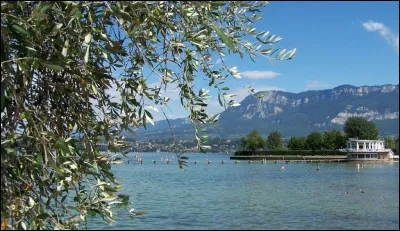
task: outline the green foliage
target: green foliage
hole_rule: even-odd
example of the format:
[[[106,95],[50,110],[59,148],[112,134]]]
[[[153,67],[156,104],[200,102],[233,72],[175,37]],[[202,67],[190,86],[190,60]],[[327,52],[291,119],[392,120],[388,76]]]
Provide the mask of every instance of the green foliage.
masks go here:
[[[310,133],[307,138],[303,137],[291,137],[288,143],[288,148],[291,150],[303,150],[307,149],[314,150],[319,150],[323,149],[332,150],[337,150],[344,147],[346,144],[346,139],[345,135],[341,132],[337,130],[333,130],[331,131],[326,131],[323,136],[321,133],[317,132]]]
[[[311,150],[318,150],[322,149],[324,145],[324,141],[323,136],[321,133],[317,132],[312,132],[307,136],[306,145],[306,149]]]
[[[329,150],[337,150],[342,148],[346,146],[346,137],[341,131],[335,130],[331,130],[333,131],[326,131],[323,136],[324,147]]]
[[[376,127],[375,123],[371,122],[370,122],[364,118],[358,117],[351,117],[347,119],[347,120],[344,127],[344,131],[346,134],[348,138],[357,138],[363,140],[373,140],[377,139],[379,134],[379,130]]]
[[[394,138],[390,136],[386,137],[384,137],[385,144],[385,148],[395,149],[394,148],[396,147],[396,142]]]
[[[241,145],[241,149],[245,150],[249,150],[254,151],[259,149],[263,149],[266,144],[266,142],[262,136],[254,129],[254,130],[249,133],[247,137],[241,137],[241,139],[240,139],[242,143]]]
[[[283,144],[282,137],[279,131],[273,131],[268,135],[267,140],[266,142],[269,148],[269,149],[273,150],[277,149],[281,149],[283,148]]]
[[[267,150],[269,151],[263,150],[249,151],[243,150],[239,150],[235,152],[235,156],[299,156],[297,157],[304,156],[344,156],[347,155],[343,152],[342,152],[335,150]]]
[[[291,150],[305,150],[306,140],[306,138],[304,137],[298,137],[292,136],[289,141],[288,144],[288,148]]]
[[[195,134],[200,150],[208,147],[201,144],[206,140],[202,124],[216,122],[219,116],[211,116],[206,113],[208,90],[195,88],[194,81],[199,70],[208,78],[209,85],[218,89],[220,102],[223,106],[236,106],[233,96],[225,92],[224,80],[229,77],[240,78],[240,74],[235,68],[227,67],[224,63],[217,68],[213,59],[232,53],[237,53],[243,58],[246,53],[253,61],[256,54],[271,59],[291,59],[296,50],[276,52],[280,49],[264,48],[278,42],[281,38],[263,31],[258,34],[252,24],[261,18],[260,10],[267,2],[178,2],[158,1],[152,2],[62,1],[58,2],[42,1],[1,2],[1,218],[8,221],[8,229],[75,229],[85,225],[87,215],[99,215],[107,222],[113,222],[115,208],[122,208],[130,205],[129,196],[117,193],[121,187],[111,170],[111,164],[122,163],[120,154],[112,154],[109,150],[119,150],[123,156],[129,151],[120,133],[124,130],[141,127],[154,122],[150,109],[168,104],[169,98],[163,95],[163,89],[173,84],[181,91],[179,97],[183,106],[191,112],[189,117],[195,128]],[[105,143],[109,151],[101,152],[97,150],[99,143]],[[150,79],[160,80],[157,86],[149,86]],[[115,99],[111,93],[116,91],[120,96]],[[179,162],[181,167],[185,162],[183,157]],[[137,212],[130,215],[135,216],[143,213]],[[145,68],[152,72],[144,74]]]
[[[398,136],[395,140],[394,137],[388,136],[389,137],[384,137],[385,144],[385,148],[392,149],[396,156],[397,154],[398,156],[399,150],[399,138]]]

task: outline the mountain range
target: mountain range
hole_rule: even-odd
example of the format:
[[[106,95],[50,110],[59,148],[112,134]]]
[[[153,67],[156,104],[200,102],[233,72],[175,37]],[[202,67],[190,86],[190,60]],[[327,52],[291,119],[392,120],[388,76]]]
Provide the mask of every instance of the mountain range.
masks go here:
[[[380,131],[380,136],[398,136],[399,132],[399,85],[388,84],[380,86],[362,86],[342,85],[328,90],[315,90],[298,93],[293,93],[275,90],[259,92],[248,96],[236,107],[231,107],[221,113],[219,122],[206,126],[209,137],[230,138],[238,138],[247,134],[254,128],[266,137],[271,131],[278,130],[284,137],[297,136],[305,136],[314,131],[322,131],[337,129],[342,130],[347,118],[354,116],[362,117],[375,123]],[[154,126],[148,126],[146,130],[139,128],[137,139],[166,139],[171,138],[171,131],[167,120],[156,121]],[[193,126],[187,118],[169,120],[175,139],[195,139]]]

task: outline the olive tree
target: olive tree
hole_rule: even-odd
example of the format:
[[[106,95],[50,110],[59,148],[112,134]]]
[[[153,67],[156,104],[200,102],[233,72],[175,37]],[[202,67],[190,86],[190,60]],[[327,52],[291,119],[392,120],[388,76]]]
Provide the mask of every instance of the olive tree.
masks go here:
[[[132,211],[129,196],[118,192],[121,186],[111,170],[111,165],[123,162],[120,156],[129,153],[120,132],[142,127],[153,122],[152,110],[168,104],[169,98],[164,95],[165,89],[172,84],[177,86],[181,103],[190,113],[189,117],[195,128],[195,135],[200,149],[208,148],[202,145],[206,137],[202,125],[218,120],[218,116],[212,116],[207,113],[207,100],[210,96],[207,89],[198,89],[193,82],[200,73],[206,77],[208,86],[217,88],[220,105],[226,107],[237,105],[232,94],[227,94],[227,88],[223,83],[226,78],[240,78],[240,74],[236,67],[228,67],[225,62],[215,67],[215,60],[231,53],[254,60],[257,54],[271,60],[286,60],[292,58],[296,50],[276,49],[271,47],[282,39],[266,31],[257,31],[253,24],[262,17],[260,9],[268,2],[241,2],[137,1],[133,2],[101,1],[96,2],[86,1],[27,1],[1,2],[1,215],[2,225],[11,229],[55,229],[79,228],[86,224],[87,215],[99,215],[107,222],[113,221],[115,207]],[[106,143],[108,152],[100,152],[96,147],[101,143]],[[159,84],[153,86],[148,83],[150,78],[157,79]],[[179,156],[180,168],[185,164],[184,156]],[[113,90],[119,93],[119,99],[112,98]],[[120,150],[116,154],[110,150]],[[131,212],[132,217],[139,214]]]

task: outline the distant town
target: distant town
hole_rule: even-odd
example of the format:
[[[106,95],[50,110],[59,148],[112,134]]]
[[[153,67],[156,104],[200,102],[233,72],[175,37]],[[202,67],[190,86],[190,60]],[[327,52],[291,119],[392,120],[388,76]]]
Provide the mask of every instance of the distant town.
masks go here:
[[[126,140],[130,149],[134,152],[169,152],[178,153],[182,152],[187,153],[199,153],[196,140],[175,140],[171,139],[165,140],[151,139],[149,140]],[[211,146],[211,149],[205,150],[209,153],[234,153],[239,147],[241,143],[240,139],[226,139],[214,138],[209,140],[203,145]],[[99,145],[99,150],[106,150],[105,144]]]

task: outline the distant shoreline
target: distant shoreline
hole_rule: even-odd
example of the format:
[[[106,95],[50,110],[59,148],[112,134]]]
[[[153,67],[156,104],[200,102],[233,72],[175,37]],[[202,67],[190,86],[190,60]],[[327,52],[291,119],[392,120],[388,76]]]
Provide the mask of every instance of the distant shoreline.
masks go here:
[[[230,153],[214,152],[208,152],[204,153],[200,152],[183,152],[182,155],[199,154],[209,154],[226,155],[234,155],[234,153]],[[152,152],[136,151],[132,151],[132,153],[144,153],[161,154],[179,154],[181,153],[169,152],[165,151],[164,153],[164,151],[160,152],[156,152],[150,151]]]
[[[290,161],[310,162],[314,161],[319,162],[353,162],[374,163],[399,163],[399,161],[391,160],[348,160],[346,155],[340,156],[320,156],[316,155],[312,156],[299,156],[277,155],[271,156],[267,155],[269,156],[231,156],[230,159],[233,160],[238,160],[259,161],[265,160],[268,161],[287,161],[292,162]]]
[[[285,160],[292,161],[290,160],[299,161],[309,161],[313,160],[332,161],[348,161],[346,155],[338,156],[320,156],[316,155],[312,156],[306,156],[286,155],[272,155],[274,156],[268,155],[261,155],[259,156],[231,156],[230,159],[235,160],[278,160],[282,160],[287,161]]]

